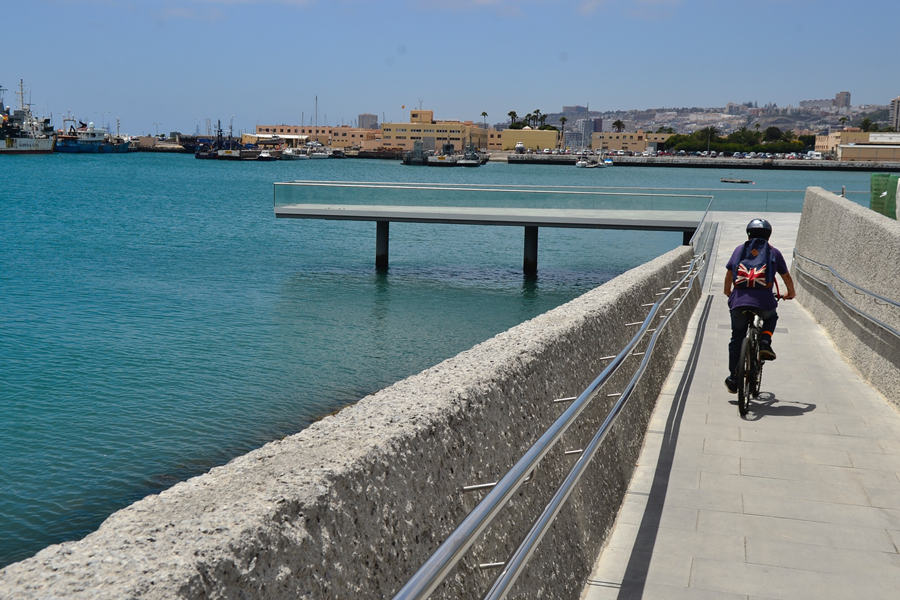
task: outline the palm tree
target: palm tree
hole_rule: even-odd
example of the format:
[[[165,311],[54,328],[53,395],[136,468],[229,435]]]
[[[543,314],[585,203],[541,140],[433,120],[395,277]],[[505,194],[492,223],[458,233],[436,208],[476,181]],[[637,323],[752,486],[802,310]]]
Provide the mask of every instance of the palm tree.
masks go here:
[[[509,118],[510,116],[511,124],[517,122],[518,116],[516,112],[511,110],[508,114]]]
[[[545,124],[547,117],[547,115],[543,114],[539,117],[540,126],[543,127]]]
[[[562,144],[564,140],[564,136],[565,124],[566,123],[568,119],[564,116],[563,116],[559,118],[559,119],[561,135],[560,138],[560,145]]]
[[[845,116],[843,116],[839,118],[842,128],[844,128],[845,127],[848,120],[849,119]]]
[[[530,126],[532,124],[533,116],[530,112],[523,118],[523,122]]]
[[[539,109],[535,109],[537,110],[533,111],[533,115],[532,117],[534,122],[534,126],[536,129],[538,121],[540,120],[541,112]]]
[[[617,119],[617,120],[613,122],[613,129],[617,132],[623,132],[625,128],[625,123],[621,120]]]
[[[488,115],[489,114],[484,111],[480,114],[483,118],[483,124],[485,129],[487,129],[486,124],[486,118]]]

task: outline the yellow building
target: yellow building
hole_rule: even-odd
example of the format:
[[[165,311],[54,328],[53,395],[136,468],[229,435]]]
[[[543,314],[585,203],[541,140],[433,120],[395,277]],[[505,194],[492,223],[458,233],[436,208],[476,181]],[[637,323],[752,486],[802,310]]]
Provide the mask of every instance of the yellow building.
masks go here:
[[[654,144],[654,149],[660,149],[669,138],[675,134],[645,132],[641,130],[634,132],[605,132],[592,134],[592,148],[606,151],[617,150],[640,152],[650,149],[650,144]]]
[[[503,131],[498,131],[494,129],[489,129],[487,133],[488,134],[487,149],[490,150],[502,150],[503,148],[502,137]]]
[[[357,128],[346,126],[341,126],[332,128],[331,139],[329,145],[334,148],[358,148],[362,149],[369,142],[368,146],[375,142],[380,146],[381,135],[379,130],[375,130],[366,128]]]
[[[845,128],[841,130],[832,132],[827,135],[816,135],[815,151],[823,153],[831,153],[836,154],[839,146],[849,144],[868,143],[870,134],[867,132],[862,132],[860,128]]]
[[[525,148],[535,151],[541,151],[544,149],[554,149],[558,147],[559,139],[559,132],[555,130],[546,130],[532,129],[526,126],[522,129],[506,129],[501,132],[500,141],[501,149],[509,151],[514,150],[518,142],[522,142]]]
[[[410,121],[405,123],[382,123],[381,136],[383,146],[411,150],[414,142],[420,140],[426,150],[440,150],[444,143],[449,142],[453,144],[455,151],[462,151],[465,145],[471,142],[479,148],[486,148],[488,144],[487,130],[478,126],[471,121],[434,121],[432,110],[412,110],[410,114]]]

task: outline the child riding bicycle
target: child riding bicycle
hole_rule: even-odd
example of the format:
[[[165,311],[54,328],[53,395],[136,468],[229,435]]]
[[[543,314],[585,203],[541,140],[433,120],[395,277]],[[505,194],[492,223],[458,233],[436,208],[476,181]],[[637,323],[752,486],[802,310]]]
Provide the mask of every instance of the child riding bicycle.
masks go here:
[[[781,297],[787,300],[795,298],[794,284],[782,253],[768,242],[772,232],[772,225],[766,219],[753,219],[747,226],[748,241],[736,248],[726,266],[728,273],[725,278],[724,292],[728,299],[728,306],[730,310],[732,334],[729,346],[729,376],[724,380],[729,393],[736,394],[738,390],[738,379],[735,375],[740,357],[740,350],[752,313],[756,313],[763,321],[759,355],[762,360],[776,360],[776,353],[772,350],[771,339],[778,319],[776,299],[772,292],[776,271],[781,277],[788,291]]]

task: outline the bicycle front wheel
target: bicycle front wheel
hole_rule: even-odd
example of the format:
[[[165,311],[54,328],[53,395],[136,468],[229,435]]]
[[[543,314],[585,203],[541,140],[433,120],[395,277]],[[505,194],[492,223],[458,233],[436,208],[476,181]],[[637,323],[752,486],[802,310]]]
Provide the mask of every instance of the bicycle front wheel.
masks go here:
[[[738,379],[738,402],[739,414],[742,416],[746,415],[748,411],[750,398],[753,392],[753,385],[755,376],[751,356],[751,345],[750,340],[745,338],[742,343],[737,375]]]

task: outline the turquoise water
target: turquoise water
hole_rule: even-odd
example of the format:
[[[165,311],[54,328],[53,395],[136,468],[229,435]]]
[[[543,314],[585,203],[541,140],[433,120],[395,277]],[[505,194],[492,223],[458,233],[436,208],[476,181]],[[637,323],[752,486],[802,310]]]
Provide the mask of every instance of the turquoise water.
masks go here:
[[[29,556],[49,544],[84,537],[114,511],[272,440],[299,431],[316,419],[573,298],[623,272],[681,244],[681,234],[541,229],[539,276],[522,276],[522,232],[515,228],[396,224],[391,225],[391,269],[386,275],[374,271],[375,226],[371,223],[277,220],[273,217],[273,182],[300,179],[543,185],[597,185],[627,187],[716,187],[719,177],[746,177],[739,172],[640,168],[580,170],[566,167],[489,164],[477,169],[421,169],[390,162],[345,160],[262,163],[199,161],[184,155],[132,154],[120,156],[53,155],[38,157],[5,156],[0,163],[0,367],[0,566]],[[868,174],[753,173],[757,188],[800,189],[808,185],[868,190]],[[793,199],[765,201],[790,208]]]

